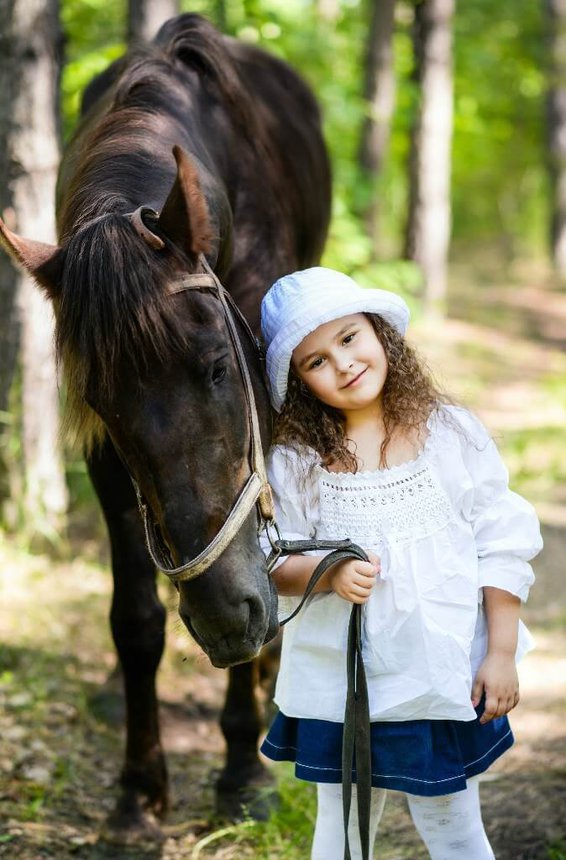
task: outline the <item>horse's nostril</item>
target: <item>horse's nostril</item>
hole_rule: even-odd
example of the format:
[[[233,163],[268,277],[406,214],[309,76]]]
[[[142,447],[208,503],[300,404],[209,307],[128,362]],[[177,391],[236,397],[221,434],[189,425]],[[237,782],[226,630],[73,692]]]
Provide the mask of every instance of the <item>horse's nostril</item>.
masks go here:
[[[265,608],[262,600],[258,597],[250,597],[245,601],[248,613],[247,626],[247,634],[251,639],[258,628],[263,629],[265,625]]]

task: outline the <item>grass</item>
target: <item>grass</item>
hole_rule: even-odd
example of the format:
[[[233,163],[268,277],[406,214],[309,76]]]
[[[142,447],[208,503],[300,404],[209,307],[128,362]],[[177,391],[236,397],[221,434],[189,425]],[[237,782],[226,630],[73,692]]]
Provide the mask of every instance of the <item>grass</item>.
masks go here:
[[[274,767],[277,777],[277,789],[279,796],[279,807],[266,822],[257,822],[248,818],[240,824],[228,827],[219,827],[198,841],[192,850],[191,860],[207,856],[208,848],[223,849],[222,857],[255,860],[271,860],[275,857],[285,860],[302,860],[309,855],[316,810],[315,787],[294,778],[291,765],[281,764]]]

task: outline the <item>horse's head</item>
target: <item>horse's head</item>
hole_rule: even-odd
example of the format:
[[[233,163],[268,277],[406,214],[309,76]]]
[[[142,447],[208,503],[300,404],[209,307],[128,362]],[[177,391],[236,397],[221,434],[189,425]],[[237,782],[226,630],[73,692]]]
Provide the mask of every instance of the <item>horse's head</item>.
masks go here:
[[[172,567],[183,566],[206,549],[224,526],[251,473],[250,404],[220,291],[193,279],[188,290],[183,278],[199,270],[199,262],[214,242],[206,205],[193,164],[177,149],[177,176],[160,215],[144,208],[133,213],[104,215],[81,224],[58,248],[20,238],[1,224],[3,243],[45,290],[55,305],[57,350],[64,367],[71,418],[89,446],[108,433],[139,490],[155,542]],[[236,535],[207,570],[194,579],[179,582],[181,618],[215,665],[226,666],[252,658],[277,629],[276,599],[257,540],[258,515],[255,506],[244,517]],[[234,322],[254,391],[263,445],[269,442],[269,405],[257,349],[237,316]]]

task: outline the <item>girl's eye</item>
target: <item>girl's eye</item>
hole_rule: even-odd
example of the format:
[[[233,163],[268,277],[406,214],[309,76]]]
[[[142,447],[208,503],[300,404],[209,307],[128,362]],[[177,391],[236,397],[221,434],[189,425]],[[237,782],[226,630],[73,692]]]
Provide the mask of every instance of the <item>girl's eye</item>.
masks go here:
[[[314,369],[318,367],[320,367],[323,362],[323,358],[322,357],[318,357],[310,364],[309,369]]]
[[[343,341],[344,345],[349,343],[354,339],[356,332],[352,332],[344,337]]]

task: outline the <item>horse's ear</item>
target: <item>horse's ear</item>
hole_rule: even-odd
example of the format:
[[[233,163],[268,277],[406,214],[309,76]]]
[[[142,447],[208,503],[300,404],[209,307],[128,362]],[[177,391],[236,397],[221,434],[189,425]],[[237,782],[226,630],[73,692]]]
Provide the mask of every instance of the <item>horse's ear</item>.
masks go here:
[[[61,249],[57,246],[44,243],[24,238],[11,231],[0,217],[0,244],[14,261],[31,275],[46,292],[49,298],[54,299],[59,295],[63,263],[63,255]]]
[[[176,145],[172,150],[177,164],[177,176],[159,217],[158,226],[161,232],[165,235],[178,247],[190,255],[207,254],[212,248],[212,232],[207,204],[201,188],[198,173],[192,161],[182,148]]]

